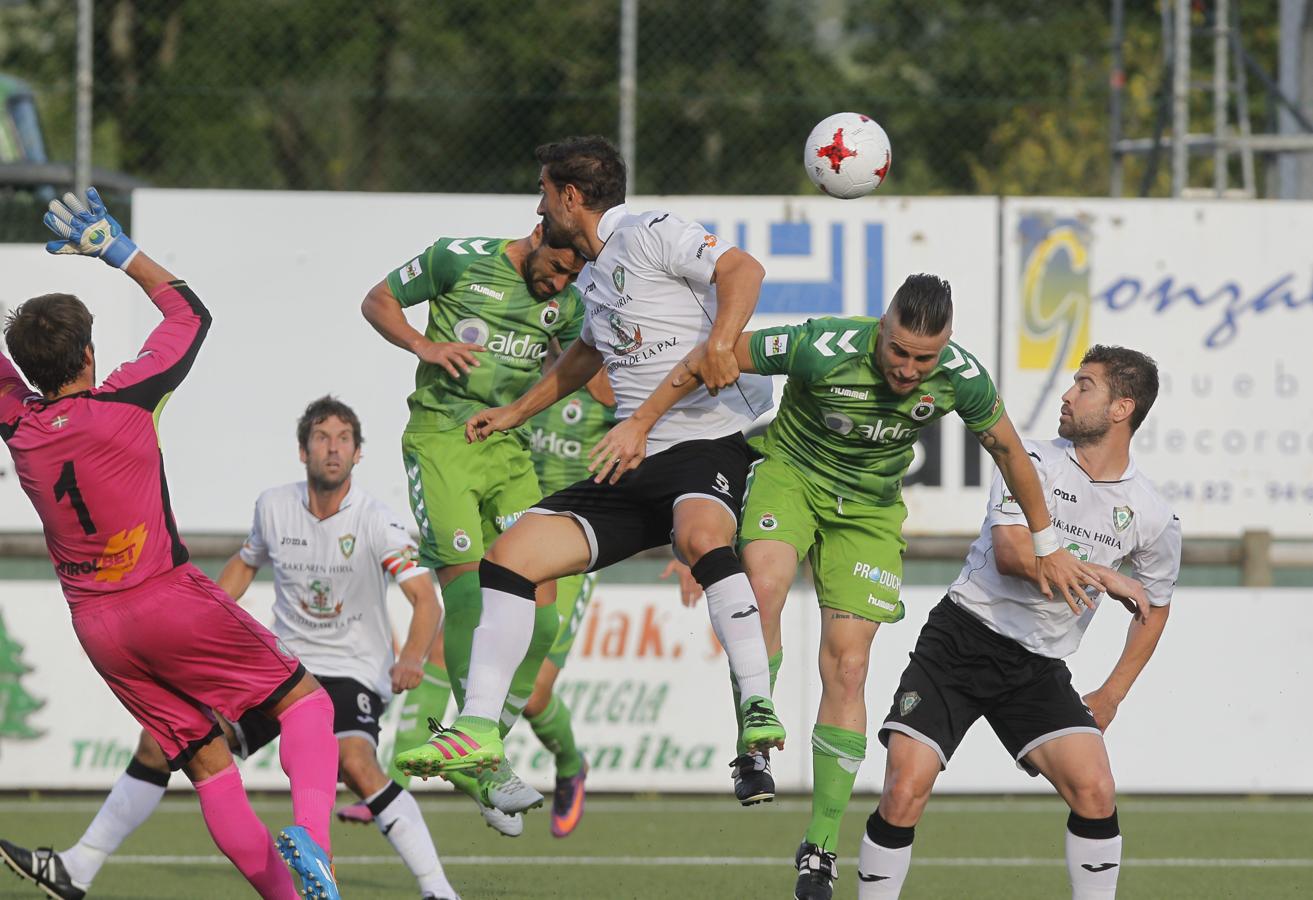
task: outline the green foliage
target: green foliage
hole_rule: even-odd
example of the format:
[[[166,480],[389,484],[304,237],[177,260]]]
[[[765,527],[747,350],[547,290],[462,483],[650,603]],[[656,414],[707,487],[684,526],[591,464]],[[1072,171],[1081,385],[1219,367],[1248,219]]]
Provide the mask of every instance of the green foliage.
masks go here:
[[[100,0],[95,5],[95,162],[163,186],[529,193],[536,181],[533,147],[572,133],[618,133],[619,3],[614,0],[462,0],[439,4],[424,0]],[[642,0],[639,7],[636,185],[644,193],[810,193],[800,162],[802,141],[815,121],[846,108],[877,117],[893,139],[894,166],[886,194],[976,193],[1101,194],[1107,191],[1109,30],[1107,2],[1053,3],[1039,0],[716,0]],[[0,4],[0,69],[36,86],[53,157],[72,157],[75,5],[59,0]],[[1162,76],[1158,10],[1128,2],[1126,133],[1149,135]],[[1271,0],[1242,0],[1246,45],[1268,72],[1274,71],[1276,32]],[[1261,131],[1273,112],[1251,77],[1252,117]],[[1127,191],[1136,190],[1143,162],[1128,165]],[[1208,63],[1205,40],[1198,40],[1199,70]],[[1201,93],[1198,122],[1209,115]],[[1164,164],[1155,189],[1166,187]]]

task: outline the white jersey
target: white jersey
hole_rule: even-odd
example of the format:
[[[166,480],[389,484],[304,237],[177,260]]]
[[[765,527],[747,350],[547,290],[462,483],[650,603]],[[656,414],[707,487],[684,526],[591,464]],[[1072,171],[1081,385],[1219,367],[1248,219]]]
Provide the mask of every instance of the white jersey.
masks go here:
[[[244,563],[257,568],[272,562],[274,574],[274,632],[314,675],[352,678],[386,698],[391,695],[390,669],[394,661],[392,630],[385,602],[389,576],[399,583],[428,572],[415,562],[418,549],[399,519],[382,503],[351,486],[337,513],[321,521],[309,511],[306,481],[268,489],[257,498],[252,529],[239,552]]]
[[[617,419],[627,419],[656,389],[684,356],[709,336],[717,311],[717,295],[712,280],[716,261],[732,245],[699,226],[658,210],[631,215],[623,205],[608,210],[598,223],[598,235],[605,243],[597,259],[583,269],[577,282],[587,309],[582,339],[603,353],[605,368],[617,399]],[[773,406],[770,378],[744,374],[735,385],[712,397],[702,386],[685,397],[654,425],[647,438],[649,456],[688,440],[715,439],[743,430]]]
[[[1113,568],[1128,560],[1134,577],[1143,584],[1151,606],[1168,605],[1179,573],[1181,554],[1180,522],[1148,478],[1138,472],[1132,460],[1120,480],[1093,481],[1078,464],[1069,440],[1024,441],[1039,476],[1053,523],[1066,550],[1083,560]],[[1061,598],[1047,599],[1030,580],[998,573],[991,532],[994,525],[1028,525],[1018,503],[1007,493],[1001,475],[996,473],[981,534],[971,546],[965,567],[949,589],[950,598],[998,633],[1042,656],[1061,659],[1075,651],[1096,610],[1088,609],[1076,617]]]

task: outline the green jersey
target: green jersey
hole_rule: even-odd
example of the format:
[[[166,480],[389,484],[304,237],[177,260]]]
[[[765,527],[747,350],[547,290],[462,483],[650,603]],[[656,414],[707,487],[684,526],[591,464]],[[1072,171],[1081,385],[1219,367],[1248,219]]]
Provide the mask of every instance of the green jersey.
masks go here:
[[[440,239],[414,259],[387,275],[387,286],[404,307],[427,302],[430,310],[424,336],[435,342],[471,342],[483,345],[488,352],[475,354],[481,364],[459,378],[452,378],[442,366],[421,362],[416,371],[416,390],[408,397],[411,430],[439,431],[462,426],[471,415],[482,408],[509,405],[538,380],[550,340],[556,338],[564,345],[577,338],[583,322],[583,304],[573,285],[546,301],[536,300],[504,251],[510,240],[487,238]]]
[[[589,452],[616,422],[614,409],[598,402],[585,390],[581,390],[539,413],[529,421],[531,451],[534,465],[544,497],[588,477]]]
[[[914,446],[919,430],[955,409],[971,431],[980,432],[992,427],[1004,413],[992,379],[975,358],[950,341],[932,371],[914,392],[902,397],[891,390],[877,368],[875,354],[879,321],[866,318],[821,318],[798,325],[755,330],[749,343],[756,372],[789,376],[777,416],[768,428],[761,448],[769,456],[781,456],[807,473],[813,481],[838,496],[876,505],[900,501],[902,479],[913,460]]]

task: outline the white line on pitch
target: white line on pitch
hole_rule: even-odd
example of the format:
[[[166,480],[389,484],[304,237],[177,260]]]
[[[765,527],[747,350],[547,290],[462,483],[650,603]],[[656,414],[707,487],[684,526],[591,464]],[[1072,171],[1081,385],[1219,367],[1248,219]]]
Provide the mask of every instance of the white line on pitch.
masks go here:
[[[783,857],[744,857],[670,856],[664,857],[632,856],[553,856],[450,856],[442,858],[444,865],[555,866],[727,866],[753,867],[782,865],[790,861]],[[1123,860],[1123,867],[1181,868],[1313,868],[1313,859],[1287,858],[1132,858]],[[1027,857],[917,857],[916,866],[965,867],[1065,867],[1065,860]],[[178,864],[228,865],[228,859],[218,855],[121,855],[109,857],[112,863],[146,865]],[[398,856],[336,856],[334,862],[345,866],[402,865]]]
[[[1125,797],[1119,800],[1119,811],[1138,814],[1235,813],[1313,815],[1313,802],[1302,798],[1288,801],[1232,799],[1160,799]],[[602,814],[715,813],[743,814],[732,802],[726,801],[717,808],[716,795],[708,795],[706,799],[641,800],[624,798],[589,797],[589,811]],[[1032,814],[1055,814],[1067,809],[1059,799],[980,800],[932,798],[929,813]],[[101,806],[101,800],[43,797],[38,799],[0,800],[0,812],[31,814],[66,812],[95,813]],[[416,796],[423,807],[465,806],[464,796],[420,794]],[[192,799],[180,796],[162,803],[157,813],[197,813],[197,807]],[[803,799],[783,799],[760,811],[772,809],[785,812],[805,812],[810,810],[810,801]],[[253,799],[252,806],[258,812],[278,812],[290,809],[288,800]],[[873,809],[877,798],[858,796],[850,806],[856,810]]]

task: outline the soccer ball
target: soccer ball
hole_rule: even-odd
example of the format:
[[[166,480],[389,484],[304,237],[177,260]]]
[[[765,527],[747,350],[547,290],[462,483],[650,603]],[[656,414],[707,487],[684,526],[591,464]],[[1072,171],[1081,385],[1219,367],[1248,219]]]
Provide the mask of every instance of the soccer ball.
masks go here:
[[[840,199],[854,199],[870,193],[881,184],[888,172],[891,161],[891,149],[889,139],[880,125],[869,117],[857,113],[845,112],[829,116],[816,125],[807,139],[804,152],[804,166],[812,182],[824,193]]]

